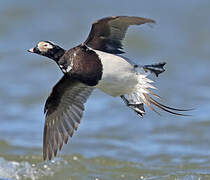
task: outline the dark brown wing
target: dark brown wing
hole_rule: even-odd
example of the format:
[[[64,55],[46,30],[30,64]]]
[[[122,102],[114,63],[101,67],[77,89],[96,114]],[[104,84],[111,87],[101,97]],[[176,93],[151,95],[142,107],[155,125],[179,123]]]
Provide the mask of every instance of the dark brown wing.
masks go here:
[[[75,80],[71,78],[67,75],[64,75],[58,83],[53,87],[52,91],[47,100],[45,106],[44,111],[46,114],[44,130],[43,143],[43,155],[44,161],[48,157],[49,161],[54,156],[56,156],[58,149],[61,150],[63,143],[67,143],[68,137],[73,135],[74,130],[77,130],[78,125],[80,122],[83,114],[84,108],[84,104],[94,88],[86,85]]]
[[[139,25],[147,23],[155,23],[155,21],[151,19],[144,18],[131,16],[114,16],[110,17],[107,17],[99,20],[93,23],[92,26],[91,30],[88,37],[84,43],[88,46],[94,49],[100,50],[106,52],[117,54],[123,53],[124,52],[119,49],[122,49],[122,44],[121,42],[124,38],[127,30],[130,25]]]

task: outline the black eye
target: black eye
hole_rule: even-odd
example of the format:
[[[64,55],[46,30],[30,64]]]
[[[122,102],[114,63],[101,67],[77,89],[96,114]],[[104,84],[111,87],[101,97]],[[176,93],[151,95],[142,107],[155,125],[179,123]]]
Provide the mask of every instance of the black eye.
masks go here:
[[[45,44],[44,43],[44,47],[47,47],[49,45]]]

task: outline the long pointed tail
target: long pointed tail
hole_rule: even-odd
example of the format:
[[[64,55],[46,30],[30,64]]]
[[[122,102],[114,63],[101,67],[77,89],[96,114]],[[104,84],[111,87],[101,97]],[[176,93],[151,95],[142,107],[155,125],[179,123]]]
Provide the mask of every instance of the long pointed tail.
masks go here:
[[[144,104],[146,104],[149,108],[155,112],[160,115],[160,113],[151,105],[153,105],[158,108],[162,110],[175,115],[184,116],[191,116],[187,114],[180,113],[178,112],[189,111],[194,110],[192,109],[181,109],[175,108],[162,104],[155,100],[147,94],[144,93],[145,100],[141,100],[144,102],[135,102],[134,104],[133,100],[128,100],[124,95],[120,96],[128,107],[132,109],[138,116],[142,117],[145,113]]]
[[[181,112],[185,111],[189,111],[193,109],[180,109],[171,107],[160,103],[153,98],[154,97],[161,99],[157,94],[153,93],[150,89],[157,89],[151,84],[153,81],[147,78],[147,74],[140,72],[138,72],[138,84],[137,84],[135,89],[131,93],[126,95],[122,95],[121,97],[127,106],[133,110],[141,117],[142,117],[144,113],[145,115],[144,104],[150,108],[150,109],[159,114],[161,114],[153,107],[156,107],[162,110],[175,115],[185,116],[189,116],[189,115],[181,113]],[[161,73],[165,71],[164,66],[167,63],[159,63],[157,64],[141,66],[141,68],[143,68],[145,72],[149,71],[149,72],[154,74],[157,76]],[[139,69],[140,66],[135,67]]]
[[[168,106],[162,104],[158,102],[151,97],[147,94],[144,94],[145,98],[149,104],[149,106],[153,111],[157,112],[158,111],[154,110],[155,109],[150,107],[152,107],[151,104],[159,108],[160,109],[161,109],[167,112],[175,115],[186,116],[191,116],[187,114],[179,113],[180,112],[186,111],[190,111],[193,109],[181,109],[175,108]],[[179,112],[175,112],[178,111],[179,111]]]

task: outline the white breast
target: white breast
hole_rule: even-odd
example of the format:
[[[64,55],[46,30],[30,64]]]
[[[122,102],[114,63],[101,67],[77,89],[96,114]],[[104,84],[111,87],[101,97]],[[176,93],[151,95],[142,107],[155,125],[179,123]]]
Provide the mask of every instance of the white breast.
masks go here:
[[[131,92],[138,82],[137,77],[137,75],[132,64],[131,64],[122,57],[115,55],[96,50],[94,50],[100,58],[103,68],[102,78],[99,82],[99,83],[96,87],[103,91],[104,92],[112,96],[119,96],[124,94],[128,94]]]

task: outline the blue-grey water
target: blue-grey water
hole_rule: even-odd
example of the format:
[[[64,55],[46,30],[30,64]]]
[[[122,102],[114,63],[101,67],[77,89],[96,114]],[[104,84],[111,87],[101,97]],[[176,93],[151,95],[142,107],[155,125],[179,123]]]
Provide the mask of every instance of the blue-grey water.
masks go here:
[[[179,0],[173,1],[164,0],[154,1],[142,0],[124,1],[120,0],[88,1],[72,1],[38,0],[34,1],[20,0],[16,1],[8,0],[0,0],[0,7],[0,179],[4,180],[35,179],[101,180],[210,180],[210,29],[210,1],[206,0],[198,1],[194,0],[188,1]],[[153,78],[158,89],[157,93],[163,97],[163,102],[168,105],[172,105],[179,108],[195,108],[189,117],[175,116],[162,112],[160,116],[147,108],[145,117],[140,119],[122,103],[121,99],[110,97],[97,90],[91,96],[86,104],[86,110],[79,129],[64,147],[56,159],[50,162],[42,162],[42,136],[44,121],[43,107],[46,99],[53,85],[58,81],[62,74],[54,62],[46,58],[28,53],[27,50],[41,40],[50,40],[67,49],[72,47],[84,41],[89,32],[92,22],[100,18],[111,15],[132,15],[146,17],[156,20],[157,24],[152,26],[144,25],[139,27],[135,26],[130,28],[124,42],[126,56],[141,64],[147,64],[167,61],[166,71],[157,78]]]

